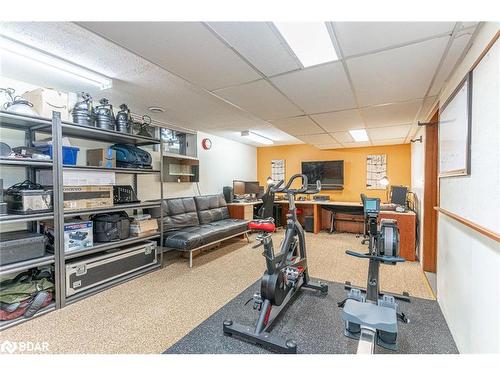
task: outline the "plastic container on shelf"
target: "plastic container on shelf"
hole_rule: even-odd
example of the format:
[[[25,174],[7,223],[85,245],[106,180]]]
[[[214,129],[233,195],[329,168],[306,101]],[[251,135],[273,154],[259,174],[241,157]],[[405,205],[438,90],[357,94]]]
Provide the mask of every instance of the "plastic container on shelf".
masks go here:
[[[62,154],[63,164],[68,165],[76,165],[77,161],[77,156],[80,149],[77,147],[66,146],[62,146]],[[35,148],[44,154],[49,155],[53,160],[53,146],[51,145],[48,145],[44,146],[39,146]]]

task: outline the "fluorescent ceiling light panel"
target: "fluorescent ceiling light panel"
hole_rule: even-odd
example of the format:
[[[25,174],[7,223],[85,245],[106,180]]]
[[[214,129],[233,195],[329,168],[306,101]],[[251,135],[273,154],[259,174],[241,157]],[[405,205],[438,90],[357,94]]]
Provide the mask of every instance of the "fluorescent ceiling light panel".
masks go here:
[[[248,131],[242,131],[241,134],[242,137],[245,137],[250,140],[259,143],[269,145],[274,144],[274,142],[270,139],[260,135],[247,130]]]
[[[356,143],[357,142],[370,141],[367,133],[365,129],[358,129],[356,130],[349,130],[350,135],[352,136]]]
[[[327,62],[339,60],[325,23],[323,22],[274,22],[275,25],[292,50],[304,66],[307,67]]]
[[[102,90],[107,89],[112,87],[112,79],[99,74],[95,72],[39,50],[0,35],[0,50],[8,52],[45,66],[48,66],[70,74],[76,78],[89,83],[97,87]]]

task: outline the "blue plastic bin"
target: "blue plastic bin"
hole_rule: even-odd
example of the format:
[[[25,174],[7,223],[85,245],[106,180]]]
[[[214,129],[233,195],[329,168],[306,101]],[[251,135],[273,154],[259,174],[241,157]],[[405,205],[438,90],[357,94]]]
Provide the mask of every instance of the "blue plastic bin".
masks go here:
[[[77,160],[77,156],[80,149],[78,147],[62,146],[62,152],[63,164],[68,165],[76,165]],[[40,146],[36,147],[36,149],[44,154],[48,155],[52,158],[53,158],[52,151],[52,145],[49,145],[45,146]]]

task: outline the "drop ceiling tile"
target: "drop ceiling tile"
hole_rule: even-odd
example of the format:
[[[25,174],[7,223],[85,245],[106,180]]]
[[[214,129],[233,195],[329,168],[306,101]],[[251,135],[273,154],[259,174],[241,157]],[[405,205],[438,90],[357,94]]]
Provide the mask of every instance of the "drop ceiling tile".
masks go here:
[[[361,110],[362,115],[367,127],[377,127],[412,123],[414,120],[416,115],[422,104],[423,100],[383,105],[367,107]]]
[[[454,22],[335,22],[334,25],[337,39],[345,57],[369,52],[403,44],[445,33],[451,33],[455,24]]]
[[[334,132],[336,131],[353,129],[364,128],[365,126],[360,114],[360,110],[354,109],[356,110],[351,110],[331,112],[320,114],[310,116],[324,129],[329,132]]]
[[[355,100],[342,65],[340,62],[336,62],[287,73],[270,79],[278,88],[308,114],[346,109],[350,109],[356,107]]]
[[[211,90],[247,82],[258,79],[260,75],[239,57],[200,22],[81,22],[80,25],[122,46],[156,64],[204,88]]]
[[[393,126],[367,129],[369,137],[372,141],[377,140],[383,140],[399,138],[405,138],[407,135],[411,127],[411,124],[407,124],[409,125]]]
[[[343,143],[344,148],[351,148],[366,147],[371,146],[371,143],[367,141],[368,142],[357,142],[347,143]]]
[[[277,90],[264,79],[258,81],[236,86],[226,88],[214,91],[215,94],[263,119],[268,120],[296,116],[302,114],[302,111],[299,109]]]
[[[450,37],[443,37],[390,50],[347,60],[347,63],[360,106],[389,103],[421,98],[425,95],[448,41]]]
[[[272,29],[267,22],[210,22],[209,25],[211,27],[254,66],[267,76],[274,75],[298,69],[301,67],[297,61],[290,53],[287,47],[284,46],[280,39]]]
[[[332,144],[317,145],[313,145],[317,148],[324,150],[331,149],[335,149],[342,148],[343,146],[337,143],[330,143]]]
[[[458,62],[471,38],[473,30],[467,30],[458,34],[453,41],[451,46],[439,71],[429,93],[430,97],[439,94],[444,84]]]
[[[343,144],[346,143],[350,143],[354,142],[354,140],[350,134],[349,132],[333,132],[335,133],[330,133],[333,137],[335,139],[339,142]]]
[[[403,144],[407,143],[405,140],[405,138],[398,138],[396,139],[390,139],[384,140],[372,141],[372,144],[375,146],[392,145]]]
[[[294,135],[306,135],[323,133],[325,131],[307,116],[300,116],[298,117],[288,118],[270,121],[273,125],[289,134]]]
[[[312,144],[323,144],[336,143],[336,142],[329,134],[325,133],[323,134],[307,135],[297,136],[297,138],[307,143]]]

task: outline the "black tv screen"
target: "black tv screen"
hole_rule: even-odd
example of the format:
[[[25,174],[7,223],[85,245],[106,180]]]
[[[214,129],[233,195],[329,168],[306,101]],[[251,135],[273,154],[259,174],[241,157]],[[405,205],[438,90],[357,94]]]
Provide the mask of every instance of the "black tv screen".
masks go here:
[[[344,179],[344,164],[343,160],[338,160],[336,161],[320,161],[302,162],[302,174],[306,175],[308,179],[308,183],[311,185],[315,184],[318,179],[322,185],[322,189],[329,190],[343,189]]]

